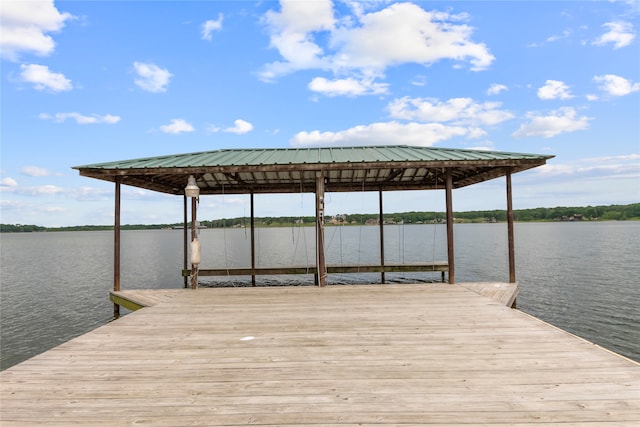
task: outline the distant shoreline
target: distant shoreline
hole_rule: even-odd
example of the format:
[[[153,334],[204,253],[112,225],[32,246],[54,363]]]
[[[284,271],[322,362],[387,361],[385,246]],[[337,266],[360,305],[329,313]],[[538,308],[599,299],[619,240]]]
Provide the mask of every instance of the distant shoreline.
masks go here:
[[[572,222],[640,220],[640,203],[624,205],[540,208],[514,210],[514,222]],[[445,212],[403,212],[401,213],[384,213],[384,221],[385,225],[402,224],[423,224],[444,223]],[[35,225],[15,224],[0,224],[0,233],[17,232],[95,231],[107,230],[113,230],[114,225],[84,225],[60,227],[47,227]],[[506,222],[506,210],[488,210],[480,211],[454,212],[455,223],[501,223]],[[256,227],[274,227],[311,226],[315,224],[315,218],[310,216],[302,217],[282,216],[254,218]],[[379,225],[379,214],[339,214],[334,216],[327,216],[324,224],[328,226],[341,225]],[[250,221],[249,217],[240,217],[211,220],[200,220],[200,228],[249,228]],[[183,228],[183,223],[173,223],[171,224],[129,224],[120,226],[122,230],[166,229]]]

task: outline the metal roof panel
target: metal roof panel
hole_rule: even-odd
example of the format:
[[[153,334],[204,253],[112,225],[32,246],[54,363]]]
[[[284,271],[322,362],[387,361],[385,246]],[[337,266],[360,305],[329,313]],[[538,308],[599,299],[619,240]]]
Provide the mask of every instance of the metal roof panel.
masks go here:
[[[182,168],[197,167],[306,164],[365,163],[392,162],[459,161],[534,159],[547,159],[553,156],[519,153],[408,146],[359,146],[353,147],[313,148],[284,149],[278,148],[268,149],[226,149],[213,151],[161,156],[92,164],[73,167],[77,169],[134,169],[157,168]]]

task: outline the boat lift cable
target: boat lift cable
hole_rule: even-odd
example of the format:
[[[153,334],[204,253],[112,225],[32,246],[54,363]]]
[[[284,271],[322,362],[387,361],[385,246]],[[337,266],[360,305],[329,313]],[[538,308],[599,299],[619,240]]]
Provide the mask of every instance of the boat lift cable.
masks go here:
[[[297,233],[294,233],[295,225],[292,225],[292,244],[294,248],[293,255],[291,259],[291,264],[292,266],[295,262],[299,244],[301,239],[300,235],[302,232],[302,238],[304,246],[305,256],[305,265],[309,270],[309,264],[308,249],[307,245],[306,238],[304,223],[304,198],[303,185],[301,181],[300,186],[300,214],[298,227]]]

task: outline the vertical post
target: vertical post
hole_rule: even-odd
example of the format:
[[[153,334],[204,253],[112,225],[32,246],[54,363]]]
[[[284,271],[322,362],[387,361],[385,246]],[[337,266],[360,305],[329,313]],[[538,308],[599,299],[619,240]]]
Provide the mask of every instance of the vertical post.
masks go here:
[[[197,198],[192,196],[191,201],[191,240],[192,242],[197,239],[197,203]],[[198,264],[191,263],[191,289],[197,289],[198,285]]]
[[[188,254],[187,250],[188,240],[188,234],[187,230],[188,226],[187,219],[187,197],[185,194],[183,197],[183,270],[187,271],[188,265]],[[188,278],[185,274],[183,278],[184,282],[184,289],[188,288]]]
[[[115,179],[115,191],[114,234],[114,265],[113,288],[115,292],[120,291],[120,266],[121,244],[120,234],[121,230],[121,184],[122,178],[118,175]],[[118,318],[120,314],[120,306],[114,302],[113,312],[114,318]]]
[[[324,249],[324,194],[325,190],[324,173],[321,171],[317,171],[316,174],[316,256],[317,260],[316,264],[317,270],[317,281],[319,286],[322,287],[326,286],[327,273]]]
[[[512,201],[512,191],[511,168],[508,168],[506,176],[507,209],[508,240],[509,264],[509,277],[510,283],[516,283],[515,262],[515,255],[514,232],[514,223]]]
[[[250,223],[250,234],[251,256],[251,261],[252,277],[251,279],[252,287],[256,287],[255,262],[255,228],[254,205],[254,194],[251,190],[250,197],[250,216],[251,214]]]
[[[379,190],[379,222],[380,244],[380,259],[382,269],[381,274],[381,283],[384,284],[385,282],[385,273],[384,268],[385,264],[384,241],[384,228],[383,205],[383,193],[381,187]]]
[[[452,175],[450,170],[447,170],[446,175],[446,217],[447,237],[449,280],[450,285],[451,284],[455,283],[455,271],[454,248],[454,243],[453,224],[454,220],[453,215],[452,198],[453,180]]]

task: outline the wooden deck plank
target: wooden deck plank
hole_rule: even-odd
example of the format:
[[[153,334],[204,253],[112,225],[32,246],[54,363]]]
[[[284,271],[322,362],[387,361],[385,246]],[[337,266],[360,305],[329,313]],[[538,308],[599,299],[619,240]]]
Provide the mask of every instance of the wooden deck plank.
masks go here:
[[[133,290],[111,291],[110,294],[112,302],[119,303],[126,301],[132,304],[128,308],[134,310],[145,307],[150,307],[169,300],[186,291],[183,289],[164,289],[162,290]],[[514,283],[486,282],[478,282],[474,283],[462,283],[458,285],[489,298],[493,301],[507,306],[512,307],[519,292],[518,285]]]
[[[147,424],[158,426],[181,425],[418,425],[584,425],[636,425],[640,420],[640,365],[504,305],[461,286],[434,284],[341,286],[322,288],[233,288],[137,292],[153,304],[0,373],[0,424],[10,426],[38,424],[104,426]]]

